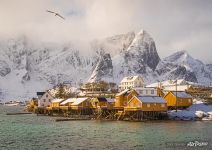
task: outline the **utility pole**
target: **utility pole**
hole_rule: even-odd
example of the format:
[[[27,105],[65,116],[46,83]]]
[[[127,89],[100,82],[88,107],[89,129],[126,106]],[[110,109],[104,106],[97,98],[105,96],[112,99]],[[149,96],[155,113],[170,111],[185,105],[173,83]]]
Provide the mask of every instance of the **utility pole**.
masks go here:
[[[176,87],[176,113],[177,111],[178,102],[177,91],[177,78],[175,81],[176,85],[175,83]]]

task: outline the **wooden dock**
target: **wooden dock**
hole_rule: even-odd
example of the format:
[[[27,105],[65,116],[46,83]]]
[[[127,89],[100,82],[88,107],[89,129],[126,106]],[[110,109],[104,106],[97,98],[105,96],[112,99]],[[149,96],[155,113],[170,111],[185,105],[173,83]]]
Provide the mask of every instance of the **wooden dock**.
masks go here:
[[[79,121],[82,120],[80,121],[85,120],[91,120],[91,118],[58,118],[54,121],[58,122],[65,121]]]
[[[6,115],[19,115],[32,114],[31,112],[16,112],[12,113],[6,113]]]

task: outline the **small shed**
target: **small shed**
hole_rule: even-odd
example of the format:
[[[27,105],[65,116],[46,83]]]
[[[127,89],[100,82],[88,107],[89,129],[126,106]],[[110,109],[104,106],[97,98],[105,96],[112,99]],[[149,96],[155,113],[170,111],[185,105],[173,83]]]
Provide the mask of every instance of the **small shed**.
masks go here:
[[[167,111],[167,104],[165,100],[161,97],[157,96],[133,96],[133,98],[129,101],[127,105],[124,109],[126,111],[136,111],[140,110],[143,111],[147,111],[162,112]]]
[[[186,94],[188,93],[181,91],[183,92],[176,91],[178,92],[174,91],[171,91],[167,93],[164,97],[164,98],[167,102],[167,106],[171,108],[173,107],[182,108],[186,108],[192,105],[192,96],[190,94]]]
[[[97,98],[92,98],[91,101],[92,108],[107,108],[108,101],[107,100],[105,97],[95,97]]]

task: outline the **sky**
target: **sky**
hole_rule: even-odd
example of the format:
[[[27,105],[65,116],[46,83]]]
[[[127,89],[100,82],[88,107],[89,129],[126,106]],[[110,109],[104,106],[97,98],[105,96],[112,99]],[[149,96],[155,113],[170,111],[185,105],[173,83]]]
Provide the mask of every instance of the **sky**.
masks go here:
[[[71,41],[85,47],[91,40],[129,32],[132,31],[138,32],[142,29],[146,30],[151,35],[155,41],[158,52],[161,58],[163,58],[179,50],[186,50],[193,57],[201,60],[206,63],[212,63],[211,55],[212,31],[212,0],[0,0],[0,39],[13,38],[25,35],[35,42],[44,42],[65,43]],[[46,12],[46,10],[49,10],[58,12],[65,17],[65,20]]]

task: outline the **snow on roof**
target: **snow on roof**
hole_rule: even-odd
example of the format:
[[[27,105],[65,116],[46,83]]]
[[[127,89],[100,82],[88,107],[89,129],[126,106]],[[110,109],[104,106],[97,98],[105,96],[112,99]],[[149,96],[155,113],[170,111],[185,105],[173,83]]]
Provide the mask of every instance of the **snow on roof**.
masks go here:
[[[53,99],[52,102],[53,103],[61,102],[65,99],[61,99],[57,98],[59,99]]]
[[[130,82],[134,81],[138,78],[140,77],[138,76],[127,76],[129,77],[124,77],[121,82]]]
[[[163,86],[172,86],[176,85],[176,80],[165,80],[167,81],[157,82],[153,83],[146,86],[147,87],[159,87],[160,85]],[[197,83],[187,81],[183,79],[178,79],[177,81],[177,85],[197,85]]]
[[[129,90],[130,89],[125,89],[125,90],[117,94],[116,95],[116,96],[120,96],[128,92]]]
[[[166,103],[166,102],[162,97],[156,96],[139,96],[137,97],[141,102],[148,103]]]
[[[72,103],[77,99],[75,98],[70,98],[66,100],[61,103],[61,105],[66,105],[68,103]]]
[[[77,105],[87,100],[88,98],[89,97],[86,97],[82,98],[76,98],[76,100],[70,105]]]
[[[192,98],[192,96],[191,95],[186,93],[187,92],[179,92],[173,91],[175,92],[171,92],[176,96],[177,94],[177,97],[182,98]]]

